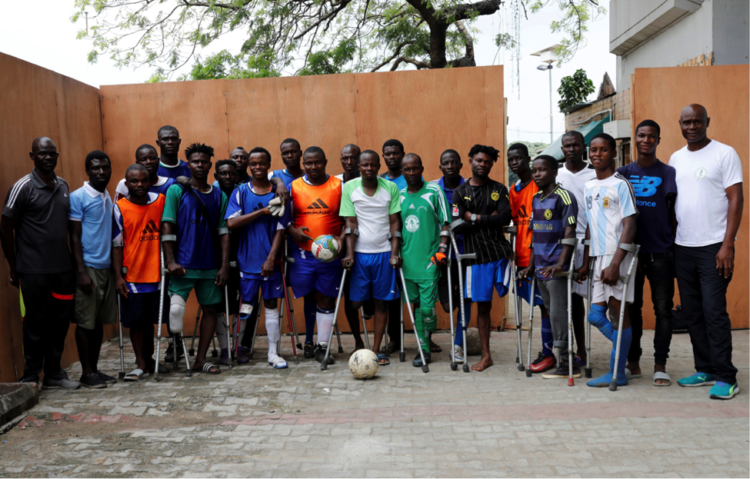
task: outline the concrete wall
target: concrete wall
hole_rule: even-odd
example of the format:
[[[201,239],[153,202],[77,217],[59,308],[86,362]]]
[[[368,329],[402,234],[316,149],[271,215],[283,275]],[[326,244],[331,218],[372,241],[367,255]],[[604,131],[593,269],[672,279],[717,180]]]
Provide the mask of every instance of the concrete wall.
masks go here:
[[[750,51],[750,31],[748,27],[750,20],[750,0],[713,0],[713,65],[747,64]]]

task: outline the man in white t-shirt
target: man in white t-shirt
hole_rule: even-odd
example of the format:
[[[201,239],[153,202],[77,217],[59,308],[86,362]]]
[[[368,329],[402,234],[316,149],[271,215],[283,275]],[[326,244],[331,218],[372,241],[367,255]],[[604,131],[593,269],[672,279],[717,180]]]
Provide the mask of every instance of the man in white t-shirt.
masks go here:
[[[375,299],[375,331],[372,350],[378,355],[379,364],[384,365],[390,364],[387,355],[378,353],[386,326],[387,302],[400,297],[396,276],[395,267],[401,266],[400,249],[401,223],[400,215],[401,209],[400,194],[396,184],[377,176],[380,165],[379,155],[370,149],[361,153],[359,166],[361,177],[349,181],[344,184],[340,213],[346,220],[346,255],[342,260],[342,264],[351,271],[350,297],[354,308],[360,308],[363,302],[371,298]],[[395,265],[391,265],[391,260],[395,261]]]
[[[676,275],[682,303],[682,313],[692,341],[696,374],[677,381],[680,386],[689,387],[713,385],[709,393],[711,399],[730,399],[740,392],[736,377],[737,370],[732,363],[732,347],[731,324],[727,311],[726,293],[734,268],[734,241],[740,225],[743,205],[742,168],[739,156],[733,148],[706,137],[710,119],[704,106],[693,104],[682,109],[679,122],[682,134],[688,144],[673,154],[669,163],[676,171],[676,182],[679,193],[675,207],[677,223],[675,257]]]
[[[596,171],[593,166],[587,163],[583,158],[586,148],[584,137],[578,130],[566,132],[562,139],[562,149],[565,159],[564,165],[558,169],[557,181],[562,188],[573,194],[579,207],[577,216],[576,235],[578,242],[576,253],[575,265],[576,269],[581,267],[584,254],[584,240],[587,227],[584,204],[585,183],[596,178]],[[574,335],[576,343],[576,353],[583,363],[586,364],[585,337],[584,322],[585,311],[583,299],[587,294],[588,285],[587,280],[580,283],[574,282],[572,300]]]

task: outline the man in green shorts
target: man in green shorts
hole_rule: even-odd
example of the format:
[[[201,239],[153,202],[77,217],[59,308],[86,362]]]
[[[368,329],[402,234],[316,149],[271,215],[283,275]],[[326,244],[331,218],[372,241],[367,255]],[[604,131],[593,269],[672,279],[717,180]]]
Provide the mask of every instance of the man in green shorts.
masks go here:
[[[440,275],[440,266],[447,265],[447,258],[449,235],[448,231],[450,220],[447,200],[443,191],[439,185],[423,181],[424,170],[421,159],[417,154],[410,153],[404,157],[402,164],[403,173],[407,186],[400,191],[403,244],[402,243],[403,270],[408,296],[414,306],[416,335],[424,353],[425,361],[429,363],[431,359],[430,349],[431,335],[436,329],[437,319],[435,304],[438,299],[438,282]],[[418,353],[411,364],[416,367],[422,367],[422,356]]]

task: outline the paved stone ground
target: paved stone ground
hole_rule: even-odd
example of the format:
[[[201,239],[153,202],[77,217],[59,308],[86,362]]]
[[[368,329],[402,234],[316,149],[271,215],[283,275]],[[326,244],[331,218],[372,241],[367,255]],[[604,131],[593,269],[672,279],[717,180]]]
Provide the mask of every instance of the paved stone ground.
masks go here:
[[[447,353],[439,354],[428,375],[396,358],[371,381],[353,380],[346,365],[347,354],[337,354],[337,363],[324,373],[315,362],[305,361],[279,372],[259,360],[213,377],[202,374],[187,379],[182,372],[167,375],[162,382],[119,383],[105,390],[43,391],[39,403],[21,425],[0,438],[0,476],[215,476],[312,477],[511,476],[723,476],[746,477],[750,474],[748,400],[748,331],[734,333],[734,355],[743,392],[731,402],[709,400],[708,388],[652,387],[649,375],[613,392],[586,387],[582,378],[571,388],[563,381],[528,378],[515,368],[515,332],[492,333],[492,347],[496,365],[483,373],[451,372]],[[688,335],[675,335],[668,369],[674,380],[691,372],[692,358]],[[119,369],[117,342],[106,343],[102,369],[113,374]],[[600,374],[609,355],[601,336],[594,336],[594,374]],[[647,331],[643,339],[644,350],[651,351],[652,333]],[[439,334],[435,339],[446,351],[450,336]],[[408,359],[415,354],[414,338],[407,337]],[[264,337],[257,346],[261,357],[265,357]],[[345,350],[351,351],[351,339],[344,336]],[[79,377],[78,365],[71,367],[71,377]],[[290,355],[288,338],[284,338],[283,350]],[[132,366],[132,354],[127,354],[127,366]]]

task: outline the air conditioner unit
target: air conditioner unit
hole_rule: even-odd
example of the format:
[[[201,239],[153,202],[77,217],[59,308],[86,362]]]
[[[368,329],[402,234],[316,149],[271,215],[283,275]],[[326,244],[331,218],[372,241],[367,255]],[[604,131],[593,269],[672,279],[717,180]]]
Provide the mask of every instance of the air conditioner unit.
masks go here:
[[[631,119],[624,119],[622,120],[617,120],[608,122],[603,124],[603,131],[616,139],[620,139],[631,138]]]

